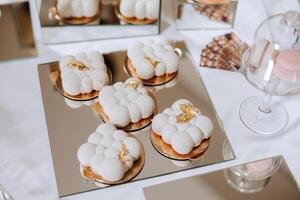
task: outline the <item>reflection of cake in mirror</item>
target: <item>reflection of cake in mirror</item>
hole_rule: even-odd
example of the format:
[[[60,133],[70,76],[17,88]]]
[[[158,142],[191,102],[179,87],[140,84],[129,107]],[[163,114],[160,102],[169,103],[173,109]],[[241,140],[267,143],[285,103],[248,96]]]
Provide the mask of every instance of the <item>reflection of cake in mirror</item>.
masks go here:
[[[240,69],[242,57],[245,51],[249,48],[248,44],[247,44],[240,39],[235,33],[227,33],[227,34],[215,37],[214,37],[213,41],[208,44],[202,51],[201,55],[200,66],[221,69],[231,71],[236,71]]]
[[[97,97],[99,92],[103,87],[109,83],[109,77],[107,68],[105,64],[103,56],[99,52],[93,51],[85,53],[81,53],[75,56],[68,55],[62,58],[59,63],[61,83],[64,91],[67,95],[72,96],[78,96],[83,95],[88,96],[90,93],[92,97]]]
[[[77,109],[85,105],[86,106],[90,106],[94,104],[98,100],[94,99],[86,101],[75,101],[64,97],[64,100],[66,104],[67,105],[71,108],[73,109]]]
[[[100,10],[100,0],[57,0],[56,9],[57,9],[57,13],[62,21],[77,24],[83,24],[88,23],[92,21],[96,18],[98,17]]]
[[[146,85],[157,85],[165,83],[173,79],[177,75],[181,53],[179,49],[173,47],[170,42],[166,39],[162,37],[146,40],[142,42],[138,42],[129,47],[127,53],[128,58],[125,64],[127,72],[134,77],[138,79]]]
[[[98,98],[99,102],[95,108],[96,112],[100,114],[101,118],[105,121],[125,130],[131,131],[143,128],[150,124],[154,114],[156,106],[155,105],[154,97],[150,96],[150,93],[145,89],[141,83],[137,81],[132,77],[124,82],[118,82],[111,86],[106,86],[102,89]]]
[[[89,136],[87,143],[81,145],[78,150],[77,155],[79,161],[82,169],[82,173],[86,178],[108,184],[116,184],[128,181],[136,176],[141,170],[145,162],[143,146],[135,137],[129,136],[126,132],[116,129],[112,124],[101,124],[96,130],[96,131]]]
[[[161,153],[169,158],[181,160],[182,159],[193,159],[198,157],[202,155],[204,151],[208,148],[210,135],[213,129],[213,124],[211,120],[206,116],[201,113],[199,109],[193,106],[192,103],[184,99],[180,99],[175,102],[170,108],[166,108],[163,112],[156,115],[153,119],[152,126],[151,141],[154,147]]]
[[[134,24],[148,24],[155,23],[159,17],[160,1],[161,0],[120,0],[118,17],[123,21],[127,23]]]

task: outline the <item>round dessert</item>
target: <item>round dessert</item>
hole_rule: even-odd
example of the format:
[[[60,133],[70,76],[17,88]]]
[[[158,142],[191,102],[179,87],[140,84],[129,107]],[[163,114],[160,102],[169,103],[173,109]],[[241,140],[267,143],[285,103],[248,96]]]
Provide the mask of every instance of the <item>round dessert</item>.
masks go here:
[[[50,77],[54,84],[57,89],[63,96],[72,100],[83,101],[90,100],[98,97],[99,91],[106,85],[108,85],[111,79],[110,69],[106,67],[103,56],[99,52],[91,51],[87,53],[79,53],[76,57],[72,56],[66,56],[61,59],[59,63],[59,68],[51,69]]]
[[[162,37],[158,37],[160,38],[150,39],[143,42],[138,42],[129,47],[127,53],[127,58],[125,62],[125,69],[128,74],[134,77],[142,82],[143,84],[152,86],[155,85],[160,85],[168,82],[172,80],[177,74],[179,68],[179,64],[181,53],[180,49],[174,49],[169,41]]]
[[[155,23],[159,17],[160,4],[160,0],[120,0],[119,6],[116,7],[115,10],[118,18],[122,21],[129,24],[137,24],[135,25],[150,24]]]
[[[163,155],[169,158],[179,160],[190,160],[199,158],[209,146],[209,142],[211,133],[213,129],[213,124],[211,120],[206,116],[201,114],[200,110],[192,105],[192,103],[184,99],[180,99],[175,102],[170,108],[166,108],[163,112],[156,115],[153,119],[152,124],[151,141],[156,150]]]
[[[67,24],[72,24],[77,25],[82,24],[86,24],[91,22],[100,17],[100,0],[57,0],[56,9],[57,15],[56,13],[56,18],[61,21]]]
[[[154,99],[150,94],[143,86],[140,82],[133,78],[131,78],[123,82],[118,82],[111,86],[106,86],[102,89],[98,99],[98,103],[94,105],[94,109],[98,115],[99,114],[103,121],[108,122],[124,130],[129,131],[135,131],[145,127],[149,125],[155,113],[156,105]]]
[[[80,163],[82,169],[82,173],[86,178],[106,184],[110,184],[111,185],[126,182],[135,177],[141,170],[145,161],[145,153],[142,144],[134,137],[129,135],[125,132],[117,129],[111,124],[104,123],[99,126],[93,134],[89,135],[88,142],[80,146],[77,152],[77,157]]]
[[[276,57],[275,61],[274,70],[276,75],[282,79],[287,80],[295,81],[300,79],[300,51],[294,50],[285,50],[283,51],[279,51],[279,52]]]

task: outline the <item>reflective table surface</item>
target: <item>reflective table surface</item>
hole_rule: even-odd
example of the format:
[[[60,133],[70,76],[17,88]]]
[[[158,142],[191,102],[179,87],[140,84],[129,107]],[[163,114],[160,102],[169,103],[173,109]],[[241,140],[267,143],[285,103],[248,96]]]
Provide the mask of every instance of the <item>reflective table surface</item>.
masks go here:
[[[147,200],[167,199],[178,200],[186,199],[187,200],[192,199],[207,200],[205,199],[214,200],[277,200],[281,200],[285,199],[290,200],[296,200],[300,199],[300,195],[295,181],[285,161],[283,160],[280,165],[278,170],[274,172],[269,181],[260,192],[249,193],[241,192],[230,186],[225,177],[228,169],[220,170],[205,174],[170,182],[148,187],[144,188],[144,194]],[[240,181],[243,182],[242,178],[236,181]]]

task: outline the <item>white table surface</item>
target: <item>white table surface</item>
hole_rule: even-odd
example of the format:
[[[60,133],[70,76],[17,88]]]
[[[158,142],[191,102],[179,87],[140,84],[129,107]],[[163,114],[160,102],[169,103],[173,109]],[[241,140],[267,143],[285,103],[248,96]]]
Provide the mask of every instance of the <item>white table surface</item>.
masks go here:
[[[35,9],[34,0],[31,0],[31,7],[33,11],[34,30],[38,43],[39,57],[0,63],[0,182],[16,199],[43,200],[52,200],[58,198],[44,114],[37,70],[37,64],[57,60],[63,55],[96,49],[102,52],[107,52],[126,48],[132,41],[144,39],[138,38],[99,41],[47,46],[42,45],[37,15]],[[186,171],[100,190],[67,197],[64,199],[122,199],[127,200],[144,199],[142,188],[148,186],[215,170],[233,165],[274,155],[283,155],[299,185],[300,181],[300,111],[300,95],[281,97],[276,97],[288,110],[290,119],[287,129],[282,134],[271,137],[267,137],[254,134],[243,125],[239,118],[238,111],[241,102],[248,97],[261,94],[258,90],[251,86],[241,74],[230,72],[199,68],[201,74],[204,81],[237,157],[234,161],[227,162]],[[269,15],[292,9],[300,10],[296,0],[265,0],[269,12],[264,11],[262,0],[240,0],[234,31],[242,38],[248,42],[252,41],[254,31],[260,22]],[[188,31],[176,32],[173,23],[173,12],[172,8],[173,0],[163,0],[163,35],[171,39],[185,39],[195,61],[199,62],[201,49],[215,36],[233,30],[207,31]],[[8,0],[0,0],[0,4]]]

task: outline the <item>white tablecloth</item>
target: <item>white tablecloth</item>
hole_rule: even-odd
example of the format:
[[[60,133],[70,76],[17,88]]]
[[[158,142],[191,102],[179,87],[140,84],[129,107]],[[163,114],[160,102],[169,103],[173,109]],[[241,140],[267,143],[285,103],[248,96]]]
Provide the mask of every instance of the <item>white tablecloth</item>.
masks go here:
[[[37,15],[35,9],[34,0],[31,0],[34,20],[34,27],[40,53],[38,57],[1,63],[0,64],[0,182],[16,199],[43,200],[50,200],[58,198],[45,119],[44,115],[37,71],[37,64],[57,60],[63,55],[70,54],[93,49],[105,52],[126,48],[132,41],[143,38],[122,39],[47,46],[42,45]],[[142,187],[211,171],[244,162],[274,155],[283,155],[287,161],[299,185],[300,183],[300,161],[299,157],[300,149],[300,95],[281,97],[276,97],[288,110],[290,119],[286,131],[282,134],[271,137],[267,137],[256,135],[246,128],[239,119],[238,110],[241,102],[248,97],[261,94],[258,90],[251,86],[241,74],[215,70],[199,68],[212,100],[223,123],[226,132],[236,154],[236,160],[164,176],[77,195],[66,197],[66,199],[143,199]],[[269,12],[265,11],[262,0],[240,0],[234,31],[246,41],[251,42],[256,28],[261,21],[268,15],[292,9],[300,10],[296,0],[265,0]],[[170,39],[184,39],[196,62],[199,63],[201,48],[215,36],[233,30],[207,31],[188,31],[176,32],[173,23],[173,0],[163,0],[163,34]]]

